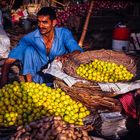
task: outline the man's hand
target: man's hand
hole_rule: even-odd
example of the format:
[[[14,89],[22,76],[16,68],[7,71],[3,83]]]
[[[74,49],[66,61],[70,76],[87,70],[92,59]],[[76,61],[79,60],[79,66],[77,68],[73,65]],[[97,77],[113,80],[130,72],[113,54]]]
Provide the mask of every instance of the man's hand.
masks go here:
[[[55,60],[63,62],[62,63],[62,64],[70,57],[68,56],[70,55],[66,54],[62,56],[57,56],[55,59]]]
[[[67,61],[68,58],[80,53],[82,52],[78,51],[74,51],[74,52],[62,55],[63,56],[57,56],[55,59],[55,60],[63,62],[62,63],[62,64],[66,61]]]
[[[26,81],[28,82],[32,82],[32,78],[31,74],[27,74],[26,77]]]

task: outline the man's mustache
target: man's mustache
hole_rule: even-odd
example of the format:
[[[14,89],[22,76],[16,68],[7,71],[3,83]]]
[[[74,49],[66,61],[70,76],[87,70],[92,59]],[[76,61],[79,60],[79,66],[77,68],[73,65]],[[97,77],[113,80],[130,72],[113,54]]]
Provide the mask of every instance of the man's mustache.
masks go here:
[[[38,28],[41,30],[47,29],[45,28]]]

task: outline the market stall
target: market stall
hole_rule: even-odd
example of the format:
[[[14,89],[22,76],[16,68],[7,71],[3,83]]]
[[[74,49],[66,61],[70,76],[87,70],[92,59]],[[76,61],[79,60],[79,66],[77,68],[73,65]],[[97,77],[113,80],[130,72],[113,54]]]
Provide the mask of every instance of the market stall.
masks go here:
[[[135,100],[139,101],[139,98],[135,98],[139,95],[140,84],[139,79],[140,69],[139,56],[129,55],[124,52],[117,52],[117,51],[101,49],[101,50],[88,51],[72,56],[63,64],[60,62],[53,61],[47,68],[43,70],[43,73],[47,73],[53,75],[55,78],[53,88],[46,86],[46,84],[41,84],[17,80],[12,72],[9,83],[4,86],[0,89],[0,139],[7,140],[83,140],[92,140],[96,139],[95,136],[105,139],[115,140],[122,139],[129,131],[129,127],[126,125],[131,124],[129,118],[139,120],[139,103],[135,104]],[[76,16],[88,14],[88,15],[87,22],[84,27],[83,31],[87,30],[88,26],[88,21],[91,14],[99,14],[99,9],[106,8],[123,8],[133,3],[125,3],[121,2],[116,6],[115,1],[112,5],[109,0],[107,3],[95,1],[95,3],[77,3],[65,5],[57,2],[59,4],[64,8],[60,9],[57,9],[57,16],[59,17],[58,26],[68,26],[66,27],[74,26],[67,22],[71,16],[76,15]],[[20,39],[28,32],[29,32],[36,28],[36,12],[37,8],[34,4],[27,7],[23,7],[12,13],[13,27],[6,30],[11,41],[11,50],[15,47]],[[78,44],[83,48],[83,42],[85,38],[85,31],[82,37]],[[19,77],[20,73],[16,68],[15,72]],[[26,27],[21,23],[27,23]],[[92,7],[96,11],[92,12]]]
[[[94,139],[94,133],[98,134],[98,136],[110,139],[118,139],[127,134],[128,130],[126,125],[128,123],[128,117],[126,113],[130,113],[129,111],[122,113],[123,107],[119,96],[131,91],[139,89],[139,82],[132,82],[139,76],[139,72],[135,70],[139,66],[136,60],[132,57],[125,54],[109,50],[101,50],[95,51],[85,52],[76,56],[72,57],[63,65],[62,69],[57,69],[60,65],[53,64],[57,70],[56,76],[52,68],[50,67],[45,71],[54,74],[57,79],[54,82],[55,87],[53,88],[48,87],[44,84],[31,83],[27,82],[15,82],[5,85],[0,91],[0,104],[1,108],[0,112],[1,138],[22,139],[50,139],[68,139],[66,138],[75,139]],[[86,73],[82,70],[82,66],[87,71]],[[106,68],[101,63],[106,63]],[[109,79],[116,80],[118,80],[113,82]],[[90,72],[94,69],[94,73]],[[69,86],[69,82],[73,84]],[[109,90],[105,87],[108,86]],[[96,65],[92,63],[98,63]],[[108,81],[107,83],[103,80]],[[100,72],[105,74],[100,74]],[[120,72],[118,73],[119,68]],[[61,78],[58,76],[61,75]]]

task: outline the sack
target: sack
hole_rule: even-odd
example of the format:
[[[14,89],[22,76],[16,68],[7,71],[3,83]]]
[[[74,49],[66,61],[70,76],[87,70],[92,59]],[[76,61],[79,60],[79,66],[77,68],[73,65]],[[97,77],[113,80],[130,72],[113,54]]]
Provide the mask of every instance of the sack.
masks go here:
[[[3,58],[7,58],[10,50],[10,40],[5,31],[3,30],[5,29],[0,28],[0,59]]]

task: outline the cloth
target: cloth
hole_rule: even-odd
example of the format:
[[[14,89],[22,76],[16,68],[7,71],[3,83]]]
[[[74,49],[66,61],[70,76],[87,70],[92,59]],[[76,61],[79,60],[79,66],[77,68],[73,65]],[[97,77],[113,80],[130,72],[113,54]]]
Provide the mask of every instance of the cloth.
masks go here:
[[[113,92],[116,94],[124,94],[131,91],[138,89],[140,89],[140,80],[138,80],[133,82],[129,82],[121,83],[123,82],[113,83],[98,83],[98,84],[102,90],[102,91]]]
[[[127,115],[133,118],[134,119],[136,119],[137,118],[136,107],[134,98],[132,93],[128,92],[130,93],[128,93],[121,95],[119,99]]]
[[[10,39],[7,35],[7,34],[4,29],[0,26],[0,59],[7,58],[10,51],[10,45],[11,47],[10,40]]]
[[[70,76],[63,72],[62,69],[62,63],[59,61],[55,60],[50,63],[49,64],[47,68],[48,69],[43,69],[42,71],[43,73],[47,73],[52,75],[60,79],[64,80],[65,83],[70,87],[73,85],[78,82],[87,82],[85,80],[81,80]]]
[[[60,56],[64,54],[72,52],[76,50],[83,51],[77,43],[73,37],[71,32],[68,29],[64,28],[60,28],[56,27],[55,29],[55,33],[53,42],[52,47],[48,56],[46,49],[45,44],[41,35],[38,29],[28,34],[20,40],[19,44],[10,52],[9,57],[12,58],[19,60],[20,60],[23,65],[23,69],[22,74],[24,75],[28,74],[32,74],[33,80],[34,82],[41,83],[45,82],[44,80],[41,72],[42,68],[50,62],[53,61],[56,56]]]

